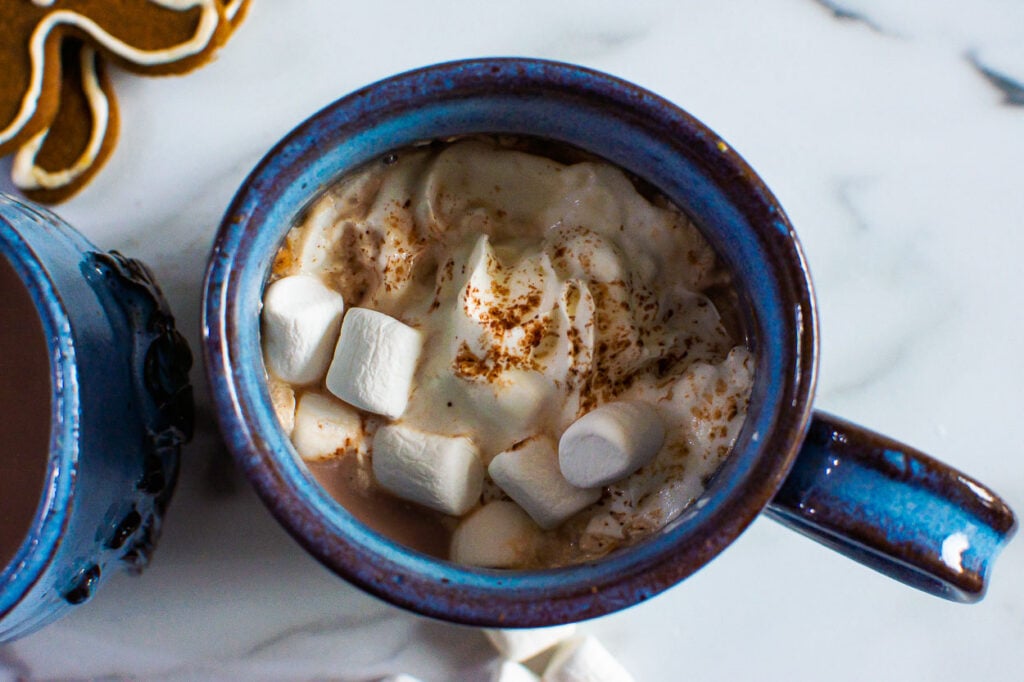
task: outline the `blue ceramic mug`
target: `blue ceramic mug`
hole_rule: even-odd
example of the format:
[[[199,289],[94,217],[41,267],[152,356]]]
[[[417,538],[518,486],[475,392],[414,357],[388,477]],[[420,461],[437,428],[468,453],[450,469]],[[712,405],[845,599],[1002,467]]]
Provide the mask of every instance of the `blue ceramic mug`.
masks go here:
[[[1014,515],[996,495],[972,479],[908,447],[812,409],[817,365],[817,319],[811,283],[797,237],[781,207],[757,175],[721,138],[676,106],[630,83],[576,66],[528,59],[483,59],[430,66],[373,84],[328,106],[295,129],[264,158],[239,190],[222,223],[208,268],[204,306],[205,360],[225,441],[271,511],[303,546],[341,576],[394,604],[441,619],[485,626],[538,626],[586,619],[633,605],[683,580],[715,557],[762,511],[872,567],[916,587],[953,600],[974,601],[983,595],[992,561],[1016,529]],[[589,564],[539,571],[496,571],[459,566],[406,549],[357,522],[308,475],[278,424],[271,406],[260,348],[259,312],[262,292],[277,248],[313,197],[342,175],[393,150],[419,142],[477,133],[525,135],[566,143],[606,159],[656,187],[695,221],[732,272],[739,308],[757,368],[749,412],[733,450],[700,499],[657,535]]]
[[[119,570],[140,571],[149,559],[176,481],[180,445],[192,435],[192,394],[188,379],[192,357],[148,268],[115,252],[102,252],[53,214],[0,193],[0,255],[26,290],[41,324],[49,367],[50,405],[48,446],[38,453],[14,452],[19,458],[45,458],[35,512],[26,535],[6,565],[0,563],[0,642],[28,634],[89,599],[104,580]]]

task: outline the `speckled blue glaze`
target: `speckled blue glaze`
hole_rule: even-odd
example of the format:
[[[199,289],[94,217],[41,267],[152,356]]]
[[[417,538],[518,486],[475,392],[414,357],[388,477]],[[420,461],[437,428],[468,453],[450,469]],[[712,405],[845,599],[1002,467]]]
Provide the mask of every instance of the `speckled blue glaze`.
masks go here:
[[[649,92],[613,77],[571,65],[527,59],[485,59],[432,66],[376,83],[335,102],[295,129],[265,157],[245,182],[225,215],[209,262],[204,303],[205,363],[225,441],[269,508],[294,537],[327,566],[359,586],[402,607],[447,620],[489,626],[537,626],[586,619],[633,605],[681,581],[715,557],[771,502],[797,458],[809,424],[817,363],[817,323],[812,291],[799,243],[785,214],[761,180],[723,140],[679,108]],[[367,529],[332,500],[306,472],[271,411],[259,341],[260,298],[277,247],[313,197],[339,176],[394,149],[422,141],[474,133],[524,134],[569,143],[605,158],[651,183],[691,215],[733,272],[748,341],[758,362],[749,416],[732,453],[700,499],[664,531],[643,542],[595,562],[556,570],[509,572],[465,568],[421,555]]]
[[[908,446],[827,414],[817,413],[794,468],[767,510],[770,516],[860,562],[912,586],[955,601],[972,602],[983,597],[994,559],[1017,529],[1014,514],[997,495],[977,481]]]
[[[192,398],[187,376],[192,357],[148,271],[141,264],[114,253],[102,252],[53,214],[0,193],[0,257],[6,257],[27,287],[40,316],[49,345],[53,396],[49,460],[45,485],[30,532],[10,563],[0,569],[0,642],[26,635],[89,599],[102,582],[118,570],[139,570],[147,563],[176,480],[180,444],[192,434]]]

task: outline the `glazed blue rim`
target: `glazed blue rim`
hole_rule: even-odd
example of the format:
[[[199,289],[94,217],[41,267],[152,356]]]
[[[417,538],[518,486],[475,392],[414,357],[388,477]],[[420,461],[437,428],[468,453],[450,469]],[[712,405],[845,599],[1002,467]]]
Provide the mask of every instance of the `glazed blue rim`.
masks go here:
[[[0,218],[0,257],[6,257],[28,291],[39,315],[49,351],[51,391],[51,426],[47,469],[43,491],[26,538],[0,574],[0,620],[15,608],[40,579],[55,556],[70,519],[70,501],[73,492],[79,448],[76,436],[79,429],[80,402],[74,345],[72,341],[70,320],[55,283],[31,246],[5,219]],[[0,202],[8,202],[8,198],[0,192]]]
[[[808,426],[817,371],[817,319],[810,281],[799,242],[781,207],[752,169],[719,137],[674,104],[618,78],[573,65],[531,59],[497,58],[452,62],[407,72],[370,85],[333,103],[298,126],[272,149],[245,181],[226,213],[215,241],[205,283],[203,315],[205,365],[225,441],[270,510],[299,543],[331,569],[358,586],[401,607],[450,621],[493,627],[530,627],[582,620],[630,606],[672,586],[703,566],[736,538],[771,500],[791,467]],[[313,196],[346,171],[390,151],[420,141],[474,133],[536,134],[538,120],[496,123],[496,104],[475,101],[486,97],[514,106],[554,106],[568,117],[580,105],[599,118],[606,107],[610,124],[632,126],[662,159],[691,154],[675,183],[697,181],[703,189],[687,201],[628,162],[633,138],[595,149],[573,132],[573,122],[550,115],[543,135],[596,153],[642,176],[695,217],[714,210],[732,220],[751,224],[752,231],[711,241],[731,266],[747,267],[741,285],[747,327],[752,330],[758,366],[752,401],[762,405],[749,416],[730,456],[701,498],[662,533],[598,561],[567,568],[509,572],[463,567],[422,555],[371,531],[330,498],[303,468],[271,409],[259,342],[259,301],[277,246]],[[489,120],[470,128],[453,112]],[[432,134],[414,136],[414,121]],[[765,267],[743,266],[747,255]]]

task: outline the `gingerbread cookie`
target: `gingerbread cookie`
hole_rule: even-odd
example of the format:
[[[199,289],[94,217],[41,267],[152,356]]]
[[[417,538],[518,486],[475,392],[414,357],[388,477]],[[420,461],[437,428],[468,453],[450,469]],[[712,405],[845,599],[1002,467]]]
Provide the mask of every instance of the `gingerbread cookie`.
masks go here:
[[[12,171],[13,183],[34,200],[51,203],[64,200],[87,183],[111,153],[119,125],[116,102],[103,62],[108,59],[138,74],[181,74],[207,61],[245,15],[249,0],[3,0],[0,4],[0,25],[7,27],[0,35],[0,155],[18,150]]]
[[[17,151],[12,168],[12,180],[28,198],[41,203],[57,203],[69,197],[90,180],[111,154],[119,129],[118,109],[105,64],[94,48],[74,37],[64,41],[61,51],[61,84],[56,114],[48,127],[23,144]]]

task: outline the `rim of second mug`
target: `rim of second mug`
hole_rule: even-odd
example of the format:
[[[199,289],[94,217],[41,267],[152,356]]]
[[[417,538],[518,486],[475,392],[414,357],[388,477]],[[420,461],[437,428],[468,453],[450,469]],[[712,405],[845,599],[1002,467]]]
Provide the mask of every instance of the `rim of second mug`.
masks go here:
[[[386,78],[340,99],[310,117],[282,139],[248,176],[228,209],[214,243],[204,287],[203,321],[205,366],[226,443],[272,513],[303,547],[335,572],[365,590],[403,608],[449,621],[492,627],[531,627],[583,620],[625,608],[669,588],[702,567],[742,533],[774,496],[795,460],[809,423],[817,370],[817,320],[813,292],[799,241],[778,202],[748,164],[714,133],[676,105],[648,91],[613,76],[574,65],[535,59],[487,58],[437,64]],[[769,357],[769,366],[756,369],[754,393],[767,404],[748,415],[734,448],[705,493],[660,533],[598,560],[562,568],[522,571],[503,571],[468,567],[422,555],[366,528],[338,504],[306,473],[271,409],[259,341],[259,302],[274,253],[294,219],[320,190],[357,164],[333,169],[331,156],[344,147],[349,135],[387,131],[392,121],[417,114],[416,106],[492,93],[496,87],[513,89],[519,97],[558,96],[587,107],[609,106],[661,136],[676,136],[671,143],[696,145],[713,160],[714,183],[729,183],[727,201],[743,203],[742,210],[757,218],[755,238],[779,261],[774,273],[759,276],[773,292],[748,291],[747,295],[792,297],[796,310],[777,305],[757,357]],[[380,152],[408,145],[406,140]],[[494,129],[490,133],[522,132]]]
[[[34,516],[24,540],[9,562],[0,571],[0,621],[15,608],[41,578],[57,552],[61,538],[70,520],[70,510],[65,501],[70,499],[73,491],[78,451],[77,433],[80,425],[80,411],[76,357],[69,316],[55,281],[32,246],[4,216],[0,216],[0,258],[6,258],[28,291],[38,313],[47,342],[51,391],[51,420],[47,469]],[[13,205],[27,220],[44,225],[52,220],[23,202],[0,192],[0,204]]]

